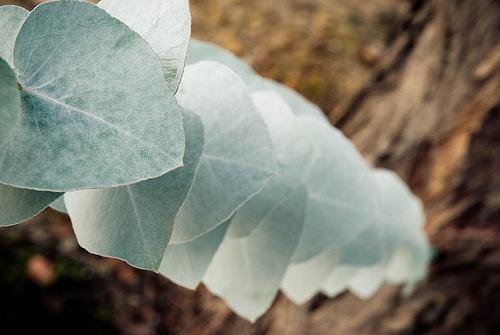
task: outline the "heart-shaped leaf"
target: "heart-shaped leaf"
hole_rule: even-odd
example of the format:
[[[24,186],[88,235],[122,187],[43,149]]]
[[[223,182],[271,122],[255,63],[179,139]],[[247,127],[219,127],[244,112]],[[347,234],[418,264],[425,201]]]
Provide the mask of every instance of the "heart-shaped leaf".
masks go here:
[[[245,82],[251,92],[266,90],[271,90],[281,96],[281,97],[297,115],[307,115],[316,117],[328,123],[328,121],[323,112],[315,105],[310,102],[299,94],[282,84],[261,77],[245,62],[227,50],[220,47],[214,44],[194,39],[190,40],[187,62],[189,64],[193,64],[200,61],[207,60],[217,61],[224,64],[229,67],[239,75]]]
[[[24,21],[29,13],[27,10],[21,7],[9,5],[7,6],[0,6],[0,41],[2,41],[0,45],[0,58],[2,58],[12,67],[14,66],[13,61],[13,53],[16,37]]]
[[[310,168],[316,153],[314,144],[307,130],[301,125],[288,106],[277,94],[271,91],[258,91],[252,94],[253,101],[266,125],[271,137],[275,150],[277,162],[277,170],[275,174],[266,185],[263,190],[249,200],[235,215],[228,231],[229,237],[243,237],[249,234],[273,208],[285,198],[302,180]]]
[[[328,297],[332,298],[344,292],[348,287],[349,283],[352,279],[356,272],[356,270],[353,266],[338,265],[328,276],[322,286],[322,292],[326,294]]]
[[[166,277],[177,284],[190,289],[195,289],[202,279],[208,267],[220,245],[225,235],[232,218],[203,235],[188,242],[179,244],[169,244],[166,251],[160,266],[159,272]]]
[[[266,311],[273,301],[279,289],[281,281],[284,276],[300,235],[306,208],[307,198],[307,193],[304,187],[300,184],[277,203],[269,213],[264,217],[256,228],[247,236],[243,238],[225,238],[208,269],[203,281],[211,292],[222,297],[235,312],[249,320],[254,321]]]
[[[288,107],[279,96],[271,91],[253,93],[252,97],[269,130],[276,152],[278,167],[277,172],[261,191],[236,212],[227,235],[216,254],[205,276],[203,281],[212,292],[223,297],[235,312],[253,321],[268,309],[277,293],[300,236],[307,206],[307,193],[301,182],[309,167],[314,153],[312,141]]]
[[[191,186],[194,176],[203,148],[203,128],[200,118],[185,110],[184,115],[184,123],[186,138],[186,153],[184,159],[184,166],[168,173],[158,178],[147,180],[139,183],[113,188],[76,191],[66,193],[65,202],[72,221],[77,238],[81,246],[93,253],[120,258],[137,267],[147,269],[158,270],[164,255],[177,214],[182,205]]]
[[[234,72],[224,65],[213,62],[201,62],[186,68],[177,96],[179,103],[187,109],[191,110],[201,117],[204,126],[206,142],[193,184],[185,202],[176,220],[171,242],[176,244],[188,242],[206,233],[227,220],[250,198],[261,191],[275,170],[275,161],[272,143],[264,121],[256,110],[244,84]]]
[[[191,21],[188,0],[101,0],[98,5],[113,16],[118,18],[132,29],[141,35],[149,44],[153,50],[159,57],[162,63],[163,72],[166,79],[172,92],[176,91],[182,76],[191,30]]]
[[[304,182],[308,190],[308,209],[301,238],[294,257],[294,262],[299,263],[307,260],[319,254],[327,248],[334,248],[338,249],[374,222],[378,208],[378,190],[376,182],[371,171],[351,142],[347,139],[337,130],[319,119],[308,116],[301,116],[300,119],[309,131],[320,153]]]
[[[7,142],[3,146],[0,162],[0,182],[18,187],[52,191],[64,191],[85,188],[117,186],[159,176],[181,165],[184,148],[182,121],[175,99],[169,91],[165,80],[161,74],[161,65],[156,55],[139,35],[95,5],[78,1],[59,1],[45,3],[36,7],[25,20],[16,39],[13,61],[19,83],[1,79],[1,90],[9,90],[8,104],[18,108],[8,110],[18,120]]]
[[[0,227],[12,225],[20,223],[38,214],[52,202],[60,196],[60,193],[43,192],[16,188],[0,184]]]
[[[286,296],[292,300],[295,304],[303,304],[314,296],[325,281],[330,273],[333,271],[334,267],[338,265],[340,261],[340,252],[334,248],[330,248],[304,262],[290,265],[281,284],[281,287]]]
[[[423,212],[420,202],[408,189],[402,180],[393,172],[383,169],[376,169],[373,173],[379,187],[380,201],[380,209],[377,215],[376,227],[378,226],[381,233],[381,243],[385,251],[385,256],[375,263],[375,259],[371,259],[370,252],[377,254],[378,246],[373,244],[374,237],[367,234],[361,234],[352,242],[342,248],[342,261],[345,265],[336,266],[323,285],[323,291],[330,296],[334,296],[344,289],[349,287],[354,293],[365,299],[371,297],[382,284],[384,279],[391,283],[414,282],[420,280],[425,276],[430,257],[428,244],[423,236],[422,227],[424,221]],[[360,266],[371,263],[371,266]]]
[[[50,208],[51,208],[61,213],[65,214],[69,214],[64,201],[64,196],[60,196],[60,197],[50,204]]]

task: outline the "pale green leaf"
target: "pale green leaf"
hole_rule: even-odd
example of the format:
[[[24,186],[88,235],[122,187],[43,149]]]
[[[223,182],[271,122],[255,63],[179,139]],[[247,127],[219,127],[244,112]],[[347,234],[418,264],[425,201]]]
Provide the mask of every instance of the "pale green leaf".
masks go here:
[[[351,266],[343,265],[337,265],[334,269],[328,276],[322,286],[322,292],[332,298],[344,292],[348,287],[349,283],[354,275],[356,274],[356,268]]]
[[[176,91],[182,76],[191,30],[191,20],[188,0],[101,0],[98,5],[112,15],[126,24],[132,29],[138,33],[146,40],[162,62],[163,72],[166,79],[172,92]]]
[[[45,192],[23,189],[15,188],[7,185],[0,184],[0,227],[4,226],[8,226],[20,223],[38,214],[57,198],[61,195],[58,193]]]
[[[36,7],[24,22],[17,37],[14,52],[14,62],[21,90],[9,97],[9,101],[21,99],[20,107],[9,112],[19,118],[14,131],[3,146],[0,158],[0,182],[19,187],[53,191],[64,191],[85,188],[117,186],[159,176],[181,165],[184,148],[184,138],[181,115],[161,73],[161,65],[156,55],[139,35],[95,5],[78,1],[59,1],[45,3]],[[13,82],[1,79],[1,90],[12,89]]]
[[[253,321],[268,309],[275,297],[292,256],[301,233],[307,205],[307,192],[300,181],[308,169],[314,153],[312,141],[288,107],[279,96],[271,91],[262,91],[252,94],[254,102],[267,125],[276,152],[278,167],[277,171],[262,191],[255,196],[236,212],[227,235],[215,256],[203,281],[212,292],[224,298],[235,312]]]
[[[304,181],[308,191],[308,209],[301,238],[294,257],[294,262],[298,263],[303,262],[319,254],[327,248],[334,248],[338,249],[344,245],[374,222],[378,208],[378,190],[376,182],[371,171],[351,142],[335,128],[316,118],[303,115],[300,119],[309,131],[320,153],[313,163],[312,168]]]
[[[341,262],[348,264],[362,266],[369,266],[386,261],[389,255],[386,248],[384,239],[383,224],[378,220],[376,220],[364,230],[343,246],[341,250]]]
[[[20,122],[20,114],[11,112],[18,110],[21,105],[19,91],[17,87],[16,75],[8,64],[4,59],[0,58],[0,116],[1,120],[0,125],[0,148],[4,148],[8,143],[13,134],[16,127]],[[2,154],[0,150],[0,158]]]
[[[80,245],[92,253],[120,258],[137,267],[146,269],[157,270],[163,258],[177,214],[185,199],[191,185],[203,148],[203,129],[200,118],[186,110],[184,114],[184,121],[186,137],[186,154],[184,158],[184,166],[168,173],[158,178],[148,180],[135,184],[113,188],[76,191],[66,193],[65,202],[72,220],[75,232]]]
[[[223,242],[215,256],[203,280],[211,292],[222,297],[235,312],[252,321],[263,314],[270,306],[276,296],[300,235],[307,202],[307,194],[304,187],[299,184],[294,190],[281,199],[250,234],[243,238],[226,238]]]
[[[256,110],[244,84],[234,72],[224,65],[213,62],[201,62],[186,68],[177,96],[179,103],[184,107],[194,112],[201,117],[205,130],[205,147],[189,194],[176,220],[171,243],[184,243],[203,235],[231,217],[246,201],[262,190],[274,171],[275,163],[273,147],[264,121]]]
[[[0,226],[6,226],[20,223],[38,214],[60,195],[57,193],[33,191],[35,190],[22,189],[0,184]],[[16,110],[20,104],[20,100],[11,98],[19,95],[16,85],[16,79],[15,74],[4,60],[0,57],[0,83],[6,84],[0,91],[0,117],[2,120],[0,123],[0,148],[4,147],[8,142],[13,130],[18,122],[18,115],[10,112]]]
[[[60,196],[60,197],[50,204],[50,208],[51,208],[59,212],[64,214],[68,214],[68,211],[65,204],[64,200],[64,196]]]
[[[330,248],[323,251],[323,252],[304,262],[290,265],[282,282],[281,287],[286,296],[292,300],[295,304],[303,304],[314,296],[320,288],[334,268],[340,261],[340,252],[334,248]]]
[[[217,61],[224,64],[229,67],[239,75],[245,82],[251,91],[271,90],[280,95],[290,107],[296,115],[307,115],[316,117],[328,123],[328,121],[323,112],[317,106],[310,102],[299,94],[282,84],[261,77],[246,63],[241,59],[237,57],[229,51],[211,43],[194,39],[191,39],[189,47],[187,62],[189,64],[193,64],[200,61],[207,60]]]
[[[13,61],[13,51],[16,38],[21,26],[29,13],[26,9],[18,6],[6,5],[8,6],[0,6],[0,57],[2,58],[12,67],[14,66]]]
[[[376,292],[384,283],[384,276],[385,264],[384,263],[371,266],[358,268],[356,272],[350,281],[348,287],[354,294],[363,299],[367,299],[372,297]]]
[[[165,276],[172,281],[186,288],[195,289],[202,279],[212,259],[224,237],[232,219],[230,219],[216,227],[216,228],[197,238],[188,242],[179,244],[169,244],[159,269],[160,274]]]
[[[311,165],[316,153],[312,139],[307,130],[303,127],[287,105],[278,95],[271,91],[259,91],[252,94],[252,98],[257,109],[267,126],[275,150],[277,162],[277,170],[275,175],[271,178],[262,191],[248,201],[236,214],[228,231],[228,235],[232,237],[243,237],[249,234],[273,208],[277,204],[301,182]]]

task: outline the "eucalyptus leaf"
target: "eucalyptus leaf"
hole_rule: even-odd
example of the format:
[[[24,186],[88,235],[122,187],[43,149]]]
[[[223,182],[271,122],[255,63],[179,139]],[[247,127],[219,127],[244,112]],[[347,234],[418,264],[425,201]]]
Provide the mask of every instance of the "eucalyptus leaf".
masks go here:
[[[221,63],[227,66],[237,74],[245,83],[251,92],[252,91],[263,90],[264,79],[257,74],[247,63],[233,54],[229,51],[223,48],[209,42],[202,41],[192,38],[189,43],[186,64],[195,64],[201,61],[213,61]]]
[[[0,184],[0,226],[7,226],[20,223],[38,214],[60,195],[59,193],[43,192],[32,190],[16,188],[11,186]],[[12,131],[18,122],[18,115],[11,113],[12,110],[16,110],[20,104],[20,99],[11,99],[12,96],[16,96],[18,93],[16,85],[16,78],[15,74],[4,60],[0,57],[0,83],[6,83],[5,89],[0,89],[0,117],[2,121],[0,124],[0,148],[4,147],[9,141],[12,135]],[[0,7],[1,14],[4,7]]]
[[[158,178],[148,180],[135,184],[113,188],[76,191],[66,193],[65,202],[72,221],[76,235],[80,245],[92,253],[120,258],[137,267],[145,269],[158,270],[164,255],[177,214],[183,203],[190,188],[203,148],[203,128],[200,118],[185,110],[184,115],[184,122],[186,137],[186,154],[184,158],[184,166],[168,173]]]
[[[68,211],[65,204],[64,199],[64,195],[58,198],[53,202],[50,204],[50,208],[51,208],[59,212],[64,214],[68,214]]]
[[[262,191],[252,198],[236,212],[227,235],[216,254],[205,276],[203,281],[212,292],[224,298],[235,312],[252,321],[261,315],[268,309],[277,293],[300,236],[307,206],[307,191],[300,181],[308,169],[314,152],[312,141],[288,107],[279,96],[271,91],[253,93],[252,97],[268,128],[276,151],[278,170]]]
[[[227,234],[232,237],[243,237],[247,235],[268,215],[271,210],[299,184],[308,172],[316,153],[314,144],[308,132],[302,125],[279,95],[271,91],[258,91],[252,94],[252,99],[267,127],[276,153],[277,169],[276,174],[271,178],[262,191],[252,198],[242,207],[237,211]]]
[[[351,266],[343,265],[337,265],[334,269],[328,276],[322,286],[322,292],[326,294],[328,297],[332,298],[344,292],[348,287],[349,283],[352,279],[356,272],[356,268]]]
[[[333,248],[329,248],[314,257],[307,260],[307,261],[290,265],[282,282],[281,287],[286,296],[292,300],[295,304],[303,304],[314,296],[320,289],[330,273],[339,264],[341,255],[338,249]]]
[[[16,104],[17,108],[9,110],[18,120],[7,141],[3,143],[0,158],[0,182],[17,187],[51,191],[66,191],[86,188],[118,186],[159,176],[182,165],[184,138],[181,114],[162,74],[160,61],[144,40],[125,25],[96,6],[89,3],[77,1],[57,1],[42,4],[36,7],[25,20],[18,34],[14,49],[14,63],[21,90],[14,91],[18,84],[1,78],[0,91],[10,90],[6,101],[11,106]]]
[[[224,64],[229,67],[239,75],[245,82],[251,92],[266,90],[271,90],[280,95],[297,115],[307,115],[312,116],[327,122],[329,122],[322,111],[317,106],[310,102],[299,94],[284,85],[268,79],[263,78],[256,73],[248,64],[227,50],[209,42],[191,39],[187,59],[187,64],[193,64],[200,61],[207,60],[217,61]]]
[[[392,284],[397,284],[407,282],[411,283],[419,281],[426,277],[431,257],[431,250],[423,233],[415,234],[413,241],[397,249],[387,266],[385,273],[386,281]]]
[[[0,58],[0,102],[1,100],[0,109],[0,117],[2,121],[0,124],[0,148],[4,148],[9,142],[13,135],[14,130],[20,121],[20,115],[12,112],[14,110],[18,110],[21,105],[17,86],[16,75],[8,64],[4,59]],[[0,150],[0,158],[2,154]]]
[[[208,232],[227,220],[247,201],[262,190],[274,172],[275,162],[273,146],[265,124],[260,115],[256,110],[244,84],[234,72],[224,65],[213,62],[201,62],[187,67],[177,95],[179,103],[184,107],[194,112],[201,117],[205,130],[205,145],[193,184],[176,220],[171,243],[180,244],[194,239]]]
[[[384,276],[385,264],[379,264],[371,266],[365,267],[357,269],[355,274],[349,283],[349,288],[354,294],[363,299],[367,299],[372,297],[376,292],[384,283]]]
[[[389,255],[386,248],[384,238],[383,225],[377,219],[375,221],[348,243],[341,248],[341,262],[348,264],[362,266],[369,266],[387,261]]]
[[[188,0],[101,0],[98,5],[112,15],[126,24],[132,29],[141,35],[150,45],[153,50],[159,57],[162,63],[163,72],[166,79],[172,92],[176,91],[182,76],[191,30],[191,20]]]
[[[0,184],[0,227],[8,226],[24,222],[28,219],[33,217],[38,214],[57,198],[61,195],[59,193],[43,192],[31,190],[15,188],[7,185]]]
[[[188,242],[180,244],[169,244],[166,251],[158,272],[177,284],[190,289],[194,289],[198,286],[221,243],[231,222],[231,218],[217,227],[216,228],[197,238]]]
[[[294,257],[294,262],[299,263],[309,260],[328,248],[339,249],[374,222],[378,208],[378,187],[372,172],[349,140],[337,130],[331,126],[316,118],[302,115],[300,119],[309,131],[320,153],[319,157],[314,160],[312,168],[304,181],[308,191],[308,209],[301,238]]]
[[[425,220],[421,203],[411,192],[405,184],[394,172],[384,169],[375,169],[374,174],[380,189],[381,207],[379,218],[384,231],[384,244],[389,254],[391,254],[400,246],[415,238],[414,232],[421,230]]]
[[[250,234],[243,238],[226,238],[215,256],[203,280],[211,292],[222,297],[235,312],[252,321],[259,317],[269,308],[277,293],[299,238],[305,213],[307,198],[307,194],[303,185],[298,185],[295,189],[279,202]]]
[[[342,262],[346,265],[337,266],[323,285],[323,291],[331,296],[339,293],[342,288],[350,287],[351,291],[365,299],[371,297],[382,284],[384,280],[396,284],[421,280],[425,276],[430,258],[430,249],[421,230],[424,221],[423,212],[420,202],[414,197],[399,177],[393,172],[383,169],[375,169],[374,174],[379,188],[381,204],[376,223],[372,228],[379,227],[379,238],[375,235],[377,231],[372,229],[373,235],[370,239],[369,233],[360,235],[352,242],[342,248]],[[373,244],[381,238],[385,252],[384,257],[370,256],[370,252],[377,254],[378,247]],[[342,277],[342,273],[350,274],[352,278],[346,283],[346,277]],[[363,267],[359,265],[372,265]]]
[[[13,60],[13,53],[16,37],[24,21],[30,12],[19,6],[8,5],[6,6],[0,6],[0,41],[2,41],[0,45],[0,57],[4,59],[11,67],[14,67]]]

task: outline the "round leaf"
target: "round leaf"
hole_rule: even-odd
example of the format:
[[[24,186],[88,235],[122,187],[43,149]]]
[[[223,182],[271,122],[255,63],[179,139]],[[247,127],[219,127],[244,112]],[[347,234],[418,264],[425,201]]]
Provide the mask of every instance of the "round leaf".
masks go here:
[[[0,57],[7,61],[12,68],[14,66],[13,61],[13,53],[15,41],[18,33],[24,21],[29,13],[27,10],[21,7],[8,5],[9,6],[0,6],[0,41],[2,41],[0,45]]]
[[[191,30],[191,20],[188,0],[101,0],[98,5],[112,15],[116,17],[126,24],[144,38],[159,57],[162,63],[163,72],[166,79],[172,92],[176,91],[182,76]]]
[[[0,182],[14,186],[51,191],[65,191],[84,188],[117,186],[159,176],[181,165],[184,148],[184,138],[181,115],[162,75],[160,62],[148,45],[139,35],[95,5],[78,1],[58,1],[45,3],[35,8],[22,25],[14,48],[14,62],[21,88],[17,95],[12,95],[9,100],[21,99],[18,108],[9,111],[20,119],[9,142],[4,146],[0,160]],[[2,80],[1,89],[12,88],[13,83]]]
[[[160,177],[129,185],[105,189],[85,190],[65,193],[65,202],[75,230],[76,235],[81,246],[93,253],[120,258],[137,267],[145,269],[157,270],[163,258],[177,214],[184,201],[189,190],[203,149],[203,129],[200,118],[190,112],[184,111],[184,122],[186,137],[186,153],[183,166]]]
[[[177,95],[178,101],[183,107],[196,113],[201,117],[205,131],[205,146],[194,181],[185,203],[178,215],[172,237],[172,243],[184,243],[202,235],[229,219],[244,203],[261,190],[274,172],[275,164],[273,146],[264,122],[256,110],[244,84],[235,73],[225,66],[214,62],[202,62],[187,67]]]

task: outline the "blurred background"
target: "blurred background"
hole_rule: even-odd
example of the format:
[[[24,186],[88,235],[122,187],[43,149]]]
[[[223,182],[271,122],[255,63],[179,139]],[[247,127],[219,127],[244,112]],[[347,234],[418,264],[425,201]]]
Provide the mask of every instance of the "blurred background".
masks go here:
[[[46,332],[52,334],[345,334],[500,334],[500,0],[191,0],[194,37],[220,44],[242,57],[260,73],[291,86],[319,105],[332,122],[346,133],[371,163],[396,170],[424,201],[428,220],[427,231],[437,253],[429,278],[408,298],[401,298],[398,287],[385,287],[372,300],[362,301],[347,293],[333,300],[319,295],[306,305],[296,306],[280,295],[270,311],[255,324],[251,324],[231,313],[224,303],[201,287],[194,292],[183,289],[154,274],[134,269],[119,261],[90,255],[77,245],[69,219],[49,209],[25,225],[0,230],[0,316],[2,333]],[[0,0],[0,4],[19,4],[29,9],[42,1],[16,1]]]

